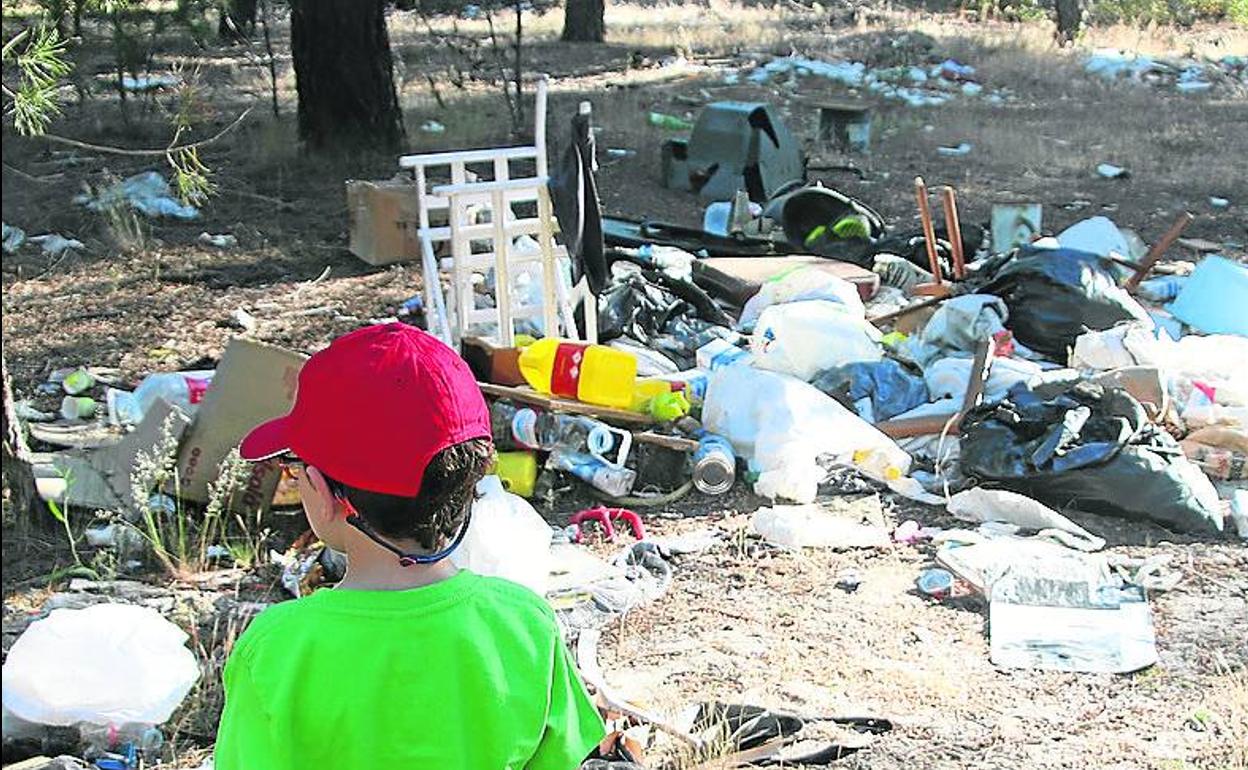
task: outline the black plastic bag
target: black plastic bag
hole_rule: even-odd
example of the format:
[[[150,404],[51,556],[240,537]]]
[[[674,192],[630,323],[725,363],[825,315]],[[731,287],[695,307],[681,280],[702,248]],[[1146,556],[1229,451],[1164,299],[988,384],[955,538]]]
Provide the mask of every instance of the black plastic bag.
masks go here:
[[[1047,400],[1020,384],[1013,388],[1004,402],[972,411],[962,424],[960,462],[963,473],[992,485],[1027,494],[1058,509],[1067,508],[1115,515],[1134,520],[1149,520],[1179,532],[1221,533],[1223,526],[1216,489],[1200,469],[1188,460],[1172,437],[1148,421],[1142,405],[1124,391],[1083,382]]]
[[[604,343],[622,337],[627,337],[662,354],[682,369],[691,368],[695,362],[697,349],[721,334],[714,331],[714,327],[727,325],[730,320],[701,289],[688,282],[676,281],[654,271],[641,271],[616,280],[599,297],[598,322],[599,340]]]
[[[1002,297],[1010,310],[1007,326],[1018,340],[1028,347],[1063,363],[1077,337],[1087,331],[1108,329],[1124,321],[1149,319],[1147,313],[1125,290],[1118,286],[1113,273],[1101,257],[1090,253],[1067,249],[1045,249],[1027,248],[1020,251],[999,270],[980,291]]]

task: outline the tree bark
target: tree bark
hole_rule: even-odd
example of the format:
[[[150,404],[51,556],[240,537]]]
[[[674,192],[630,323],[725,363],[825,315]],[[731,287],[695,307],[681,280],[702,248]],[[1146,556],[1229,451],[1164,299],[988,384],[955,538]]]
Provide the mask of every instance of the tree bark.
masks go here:
[[[258,0],[227,0],[221,7],[218,29],[218,35],[223,41],[232,42],[242,42],[250,38],[256,24]]]
[[[11,380],[7,368],[7,357],[0,343],[0,364],[2,368],[3,390],[3,446],[2,467],[3,483],[9,494],[9,500],[15,519],[22,524],[31,524],[37,498],[34,476],[30,461],[30,452],[23,427],[16,415]]]
[[[1055,0],[1056,20],[1056,38],[1059,46],[1071,45],[1076,39],[1082,30],[1086,10],[1084,0]]]
[[[317,151],[367,149],[391,152],[399,149],[403,136],[403,123],[393,79],[393,69],[382,0],[291,0],[291,45],[297,86],[299,134],[308,148]]]
[[[561,40],[571,42],[603,42],[605,38],[605,0],[566,0],[565,21]]]

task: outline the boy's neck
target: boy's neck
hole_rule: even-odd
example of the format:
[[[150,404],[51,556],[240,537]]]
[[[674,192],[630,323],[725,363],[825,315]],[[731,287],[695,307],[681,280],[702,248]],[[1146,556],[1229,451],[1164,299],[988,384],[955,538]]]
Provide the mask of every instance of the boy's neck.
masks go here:
[[[378,549],[370,548],[357,553],[353,548],[347,552],[348,566],[344,577],[336,587],[341,590],[406,590],[434,584],[454,576],[459,571],[447,558],[433,564],[417,564],[410,566],[401,566],[396,557]]]

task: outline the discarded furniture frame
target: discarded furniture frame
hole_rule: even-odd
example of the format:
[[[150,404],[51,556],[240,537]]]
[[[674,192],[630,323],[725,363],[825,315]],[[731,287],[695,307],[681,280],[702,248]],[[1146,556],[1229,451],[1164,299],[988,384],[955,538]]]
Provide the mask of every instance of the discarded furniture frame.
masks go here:
[[[409,155],[399,158],[399,167],[411,173],[416,187],[418,208],[417,237],[420,243],[425,305],[430,331],[454,347],[475,322],[490,321],[498,323],[500,340],[505,346],[514,344],[514,321],[541,315],[547,334],[581,338],[572,314],[571,294],[558,260],[567,256],[565,249],[553,241],[557,227],[547,190],[548,166],[546,147],[547,78],[541,77],[536,86],[534,143],[526,145]],[[515,272],[536,261],[541,264],[542,306],[513,306],[510,288]],[[472,285],[473,270],[494,270],[496,291],[495,308],[476,309]],[[596,337],[596,306],[592,300],[584,304],[590,341]],[[531,236],[539,247],[534,250],[515,250],[513,243],[521,234]],[[493,178],[481,182],[468,166],[491,166]],[[512,163],[533,163],[533,175],[515,175]],[[452,292],[449,299],[443,291],[441,277],[444,269],[451,273]],[[537,208],[536,216],[521,217],[514,209],[518,203]],[[442,244],[450,244],[451,256],[439,263],[437,251]],[[475,222],[481,211],[490,211],[490,222]],[[489,243],[487,251],[473,254],[474,244]]]
[[[934,282],[927,284],[922,284],[915,288],[915,293],[930,296],[949,296],[950,288],[944,284],[941,267],[937,251],[936,238],[929,203],[929,191],[922,177],[916,177],[914,182],[916,198],[922,224],[924,241]],[[955,280],[960,280],[965,277],[966,272],[960,226],[957,213],[956,194],[952,187],[946,186],[942,190],[942,203],[946,225],[946,232],[950,245]]]

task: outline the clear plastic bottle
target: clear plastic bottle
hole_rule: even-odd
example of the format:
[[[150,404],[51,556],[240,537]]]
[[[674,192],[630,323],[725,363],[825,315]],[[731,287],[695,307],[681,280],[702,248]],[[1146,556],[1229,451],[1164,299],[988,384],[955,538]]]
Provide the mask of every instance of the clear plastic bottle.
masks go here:
[[[102,725],[92,724],[81,724],[80,729],[81,740],[90,747],[97,750],[114,752],[128,745],[134,747],[140,754],[149,755],[157,751],[164,745],[164,736],[158,728],[150,724],[132,723]]]
[[[558,449],[576,452],[586,451],[593,457],[615,467],[623,466],[631,449],[632,435],[628,431],[616,428],[589,417],[545,412],[525,407],[517,407],[501,401],[493,404],[491,411],[492,429],[496,446],[503,450],[512,449],[550,451]],[[609,459],[609,454],[615,454],[615,460]]]
[[[637,473],[631,469],[620,467],[613,467],[601,459],[584,453],[560,450],[551,453],[548,462],[549,467],[569,473],[600,491],[612,497],[623,497],[630,494],[636,481]]]
[[[150,375],[141,382],[134,392],[111,389],[107,391],[107,402],[110,421],[119,425],[138,424],[159,398],[165,400],[188,415],[192,415],[208,390],[214,371],[188,371],[186,372],[160,373]]]

